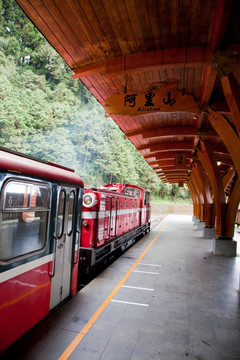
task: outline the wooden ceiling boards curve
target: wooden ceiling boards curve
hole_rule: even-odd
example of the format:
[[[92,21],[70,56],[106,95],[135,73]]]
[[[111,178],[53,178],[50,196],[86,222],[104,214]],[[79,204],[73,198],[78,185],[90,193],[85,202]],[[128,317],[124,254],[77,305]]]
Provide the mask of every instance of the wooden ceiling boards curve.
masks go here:
[[[231,173],[232,160],[221,138],[213,128],[207,116],[212,109],[225,118],[237,133],[240,129],[239,120],[240,102],[239,95],[240,71],[239,59],[240,49],[240,4],[238,0],[182,0],[17,0],[18,4],[73,71],[73,78],[79,78],[103,107],[110,95],[123,93],[125,89],[139,93],[149,91],[153,84],[160,84],[174,78],[177,82],[179,92],[192,97],[199,110],[199,114],[188,111],[179,111],[180,107],[172,112],[158,112],[132,116],[117,114],[111,115],[114,120],[149,164],[163,164],[162,171],[164,181],[188,181],[189,170],[197,160],[196,154],[200,141],[207,140],[214,152],[216,159],[221,162],[221,177]],[[187,165],[182,177],[174,160],[177,154],[186,154]],[[168,166],[175,169],[173,180],[167,172]],[[167,162],[172,161],[171,167]]]

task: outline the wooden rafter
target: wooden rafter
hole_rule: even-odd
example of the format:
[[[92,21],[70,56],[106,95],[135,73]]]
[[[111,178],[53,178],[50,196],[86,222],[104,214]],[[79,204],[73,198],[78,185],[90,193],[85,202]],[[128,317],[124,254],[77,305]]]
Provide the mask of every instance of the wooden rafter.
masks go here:
[[[207,132],[199,130],[194,127],[186,126],[180,126],[178,127],[170,127],[166,128],[162,127],[147,129],[139,129],[130,131],[125,133],[127,138],[130,138],[134,136],[140,135],[144,138],[160,137],[179,136],[193,136],[198,135],[205,136],[209,135],[210,136],[218,136],[215,134],[208,134]]]
[[[226,191],[227,187],[228,189],[229,184],[232,180],[235,175],[236,172],[234,171],[236,170],[230,169],[225,175],[222,180],[223,182],[224,191]]]
[[[180,153],[179,151],[164,151],[160,152],[156,152],[144,155],[142,156],[146,159],[152,158],[155,157],[157,159],[174,159],[176,155]],[[185,152],[184,153],[186,158],[190,159],[191,157],[192,159],[192,152],[193,151],[189,150]],[[182,151],[181,153],[183,153]]]
[[[199,67],[206,66],[211,63],[212,52],[209,47],[192,47],[187,48],[180,48],[159,50],[140,53],[105,61],[93,63],[75,68],[71,68],[74,72],[73,78],[79,78],[91,75],[95,73],[103,72],[108,76],[116,76],[152,70],[162,70],[178,68]]]
[[[232,127],[222,115],[218,113],[211,111],[209,114],[209,118],[212,125],[215,130],[217,131],[228,151],[231,156],[234,166],[238,173],[238,176],[240,176],[240,159],[239,154],[240,144],[240,140],[238,136]]]
[[[175,151],[182,150],[192,150],[193,146],[191,143],[183,142],[184,141],[180,142],[181,141],[177,142],[172,142],[162,143],[158,142],[153,144],[149,143],[151,144],[142,145],[137,147],[137,150],[141,151],[143,150],[150,149],[150,152],[162,152],[172,150],[177,150]]]
[[[238,134],[239,137],[240,135],[240,86],[233,74],[230,74],[230,75],[223,77],[221,80],[224,93],[226,99],[232,114],[234,121]]]
[[[205,71],[201,89],[199,100],[202,106],[204,106],[208,105],[213,88],[216,78],[218,73],[216,69],[212,68],[211,66],[207,66],[205,69]]]
[[[150,160],[149,165],[153,166],[151,165],[157,165],[161,167],[172,166],[173,166],[180,169],[183,168],[185,168],[185,166],[176,166],[175,164],[175,160],[157,160],[155,161],[151,161]],[[186,166],[190,166],[190,161],[188,160],[186,160]]]

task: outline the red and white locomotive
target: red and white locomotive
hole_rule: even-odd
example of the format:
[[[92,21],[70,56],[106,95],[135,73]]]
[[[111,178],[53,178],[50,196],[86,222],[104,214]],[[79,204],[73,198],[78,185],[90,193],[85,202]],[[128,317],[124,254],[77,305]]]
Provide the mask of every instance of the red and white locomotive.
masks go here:
[[[77,287],[81,282],[81,276],[97,263],[111,255],[118,249],[128,247],[136,238],[150,230],[150,207],[148,191],[133,185],[113,184],[107,185],[103,188],[83,189],[83,183],[81,179],[73,170],[1,148],[0,153],[0,305],[0,353],[2,352],[67,298],[77,292]]]
[[[96,188],[86,186],[84,190],[82,216],[82,234],[80,242],[80,251],[79,274],[86,272],[90,268],[103,259],[107,258],[120,249],[125,250],[134,243],[137,238],[150,231],[150,217],[151,213],[150,204],[150,195],[149,191],[137,186],[126,184],[118,183],[116,184],[110,184],[103,187]],[[78,279],[81,281],[81,274]]]

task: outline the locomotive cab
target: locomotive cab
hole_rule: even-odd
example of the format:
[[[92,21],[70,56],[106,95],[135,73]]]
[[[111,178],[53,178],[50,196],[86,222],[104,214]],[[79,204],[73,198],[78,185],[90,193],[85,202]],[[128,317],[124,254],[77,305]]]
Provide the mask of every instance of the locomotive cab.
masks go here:
[[[104,185],[104,187],[92,188],[88,186],[84,188],[83,204],[82,223],[79,265],[79,280],[81,283],[81,277],[98,263],[114,256],[114,253],[120,250],[125,250],[148,231],[150,231],[150,212],[149,191],[134,185],[118,183]]]

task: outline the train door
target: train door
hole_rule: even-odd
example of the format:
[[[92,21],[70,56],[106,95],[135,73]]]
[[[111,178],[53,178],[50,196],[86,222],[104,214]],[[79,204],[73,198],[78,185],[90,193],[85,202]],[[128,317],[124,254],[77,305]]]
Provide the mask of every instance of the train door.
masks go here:
[[[50,309],[52,309],[70,295],[71,291],[71,275],[72,265],[73,243],[74,225],[75,213],[76,189],[68,187],[59,187],[57,219],[55,242],[55,257],[53,265],[53,272],[51,286],[51,292]]]
[[[113,197],[107,196],[106,203],[105,213],[104,220],[104,229],[105,231],[104,236],[105,240],[110,240],[111,238],[116,236],[117,226],[117,215],[118,199]]]
[[[113,197],[112,199],[111,197],[111,202],[110,219],[110,237],[114,237],[116,236],[117,228],[117,215],[118,199]]]

